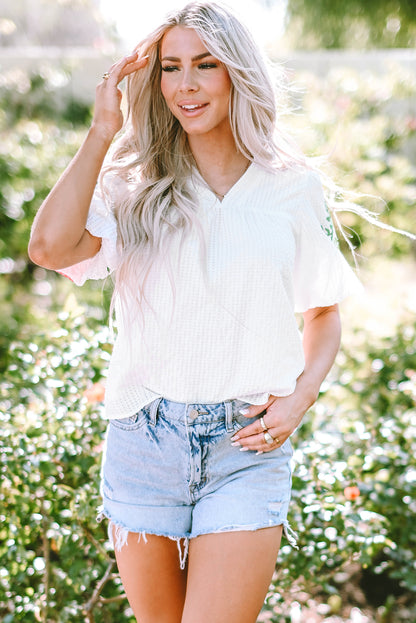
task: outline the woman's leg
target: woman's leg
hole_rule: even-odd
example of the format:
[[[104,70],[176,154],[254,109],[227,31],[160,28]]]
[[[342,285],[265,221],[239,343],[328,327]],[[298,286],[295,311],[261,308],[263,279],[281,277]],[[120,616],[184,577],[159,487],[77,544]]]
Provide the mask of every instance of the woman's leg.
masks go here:
[[[179,555],[177,543],[169,538],[147,534],[146,541],[136,533],[129,532],[127,544],[116,552],[116,558],[121,578],[131,607],[138,622],[143,623],[180,623],[184,604],[186,585],[186,570],[180,570]]]
[[[187,587],[182,623],[255,623],[261,609],[271,581],[281,540],[282,526],[250,531],[226,532],[198,536],[190,541],[189,552]]]

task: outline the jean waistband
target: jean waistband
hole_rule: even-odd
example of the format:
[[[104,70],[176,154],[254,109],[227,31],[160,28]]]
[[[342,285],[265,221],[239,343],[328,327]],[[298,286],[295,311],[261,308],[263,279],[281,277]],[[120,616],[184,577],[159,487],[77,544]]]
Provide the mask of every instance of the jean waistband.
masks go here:
[[[243,401],[237,399],[224,401],[219,403],[181,403],[169,400],[163,397],[159,397],[144,407],[144,410],[148,412],[149,422],[155,426],[160,408],[167,408],[169,405],[169,415],[172,420],[177,420],[186,422],[189,424],[206,421],[207,422],[214,418],[217,420],[224,419],[227,430],[233,431],[233,417],[237,414],[240,409],[249,404]]]

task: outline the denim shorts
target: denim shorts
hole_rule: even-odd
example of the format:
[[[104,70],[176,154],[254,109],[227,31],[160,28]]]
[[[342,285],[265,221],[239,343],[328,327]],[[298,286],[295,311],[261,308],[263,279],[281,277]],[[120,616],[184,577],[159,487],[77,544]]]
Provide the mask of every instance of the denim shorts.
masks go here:
[[[158,398],[130,417],[110,420],[108,427],[103,459],[101,489],[103,503],[98,518],[107,517],[114,528],[109,533],[115,547],[120,548],[126,543],[128,532],[138,533],[138,538],[151,534],[169,537],[177,542],[182,569],[185,563],[189,540],[202,534],[230,531],[252,530],[281,525],[290,543],[296,546],[295,535],[288,525],[287,514],[291,489],[291,474],[290,461],[293,451],[289,440],[274,450],[259,455],[254,451],[241,452],[238,447],[231,446],[230,438],[240,429],[253,422],[257,418],[246,418],[238,412],[248,404],[237,399],[213,404],[185,404]],[[183,552],[179,544],[183,538]]]

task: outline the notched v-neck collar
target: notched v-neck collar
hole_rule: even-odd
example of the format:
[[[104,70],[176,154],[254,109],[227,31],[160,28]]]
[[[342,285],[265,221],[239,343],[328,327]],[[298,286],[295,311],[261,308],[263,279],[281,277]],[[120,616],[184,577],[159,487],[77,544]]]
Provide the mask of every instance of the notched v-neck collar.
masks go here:
[[[250,179],[256,166],[254,162],[251,162],[247,168],[237,181],[232,186],[227,192],[221,200],[216,193],[215,193],[202,176],[195,166],[192,173],[192,180],[194,184],[199,190],[203,190],[205,194],[215,200],[215,202],[224,205],[227,201],[238,193],[242,192],[249,182]]]

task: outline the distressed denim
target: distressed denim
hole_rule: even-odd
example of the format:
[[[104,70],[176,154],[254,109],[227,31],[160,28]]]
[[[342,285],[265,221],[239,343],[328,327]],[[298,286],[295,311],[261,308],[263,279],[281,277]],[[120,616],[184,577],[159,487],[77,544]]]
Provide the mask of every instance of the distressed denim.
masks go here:
[[[99,520],[105,515],[115,527],[115,547],[120,548],[126,543],[128,532],[137,533],[146,540],[146,534],[165,536],[177,541],[182,568],[185,563],[189,539],[203,534],[227,531],[250,530],[282,525],[290,543],[296,546],[295,536],[288,525],[287,514],[291,489],[291,474],[290,461],[293,451],[289,440],[275,450],[258,455],[253,451],[241,452],[238,447],[232,447],[230,439],[236,431],[253,422],[256,418],[246,418],[238,411],[248,404],[237,399],[215,404],[183,404],[159,398],[142,408],[135,416],[109,421],[103,460],[101,489],[103,505],[99,513]],[[179,545],[184,539],[183,552]]]

